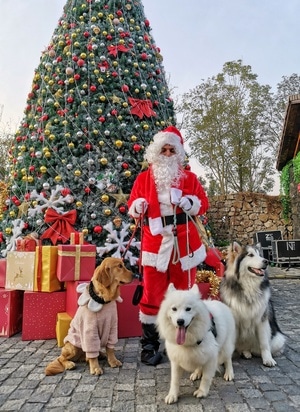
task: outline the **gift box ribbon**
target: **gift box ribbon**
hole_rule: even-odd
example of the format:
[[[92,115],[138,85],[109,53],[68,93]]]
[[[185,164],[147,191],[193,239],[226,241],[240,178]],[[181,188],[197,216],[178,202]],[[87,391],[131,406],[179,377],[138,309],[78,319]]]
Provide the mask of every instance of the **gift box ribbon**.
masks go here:
[[[86,257],[95,257],[96,253],[94,252],[85,252],[81,250],[81,245],[72,245],[75,246],[75,251],[68,251],[58,250],[58,256],[67,257],[75,257],[74,280],[80,280],[80,266],[81,258]]]
[[[77,213],[75,209],[66,213],[62,214],[57,213],[53,208],[48,208],[45,217],[45,223],[53,224],[42,234],[41,239],[45,239],[50,238],[53,244],[55,245],[60,237],[63,243],[65,243],[69,240],[70,236],[70,232],[74,232],[73,224],[74,225],[76,221]]]

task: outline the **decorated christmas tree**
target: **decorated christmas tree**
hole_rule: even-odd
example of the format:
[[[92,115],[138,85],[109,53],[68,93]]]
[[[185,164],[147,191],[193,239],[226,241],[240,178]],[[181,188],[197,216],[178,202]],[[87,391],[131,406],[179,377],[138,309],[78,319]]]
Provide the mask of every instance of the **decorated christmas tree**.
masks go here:
[[[160,52],[151,34],[151,29],[140,0],[68,0],[48,45],[42,54],[34,74],[23,117],[9,154],[9,166],[7,184],[7,194],[2,194],[1,233],[1,251],[3,256],[15,248],[15,238],[35,233],[44,244],[52,245],[69,242],[71,231],[83,232],[85,241],[97,245],[97,261],[108,255],[122,256],[136,224],[128,217],[126,202],[137,174],[147,166],[143,160],[144,150],[156,132],[175,123],[173,104],[166,80]],[[131,265],[135,266],[138,255],[138,238],[134,238],[126,256]]]

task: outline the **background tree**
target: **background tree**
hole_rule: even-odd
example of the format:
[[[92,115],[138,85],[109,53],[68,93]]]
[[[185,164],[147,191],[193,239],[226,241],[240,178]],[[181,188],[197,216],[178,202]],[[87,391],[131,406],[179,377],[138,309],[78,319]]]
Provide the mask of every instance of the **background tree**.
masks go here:
[[[268,130],[272,115],[272,97],[269,85],[260,85],[257,81],[257,75],[252,73],[251,66],[242,64],[241,60],[224,63],[222,72],[202,83],[184,95],[180,109],[183,116],[183,125],[187,132],[191,153],[208,173],[207,177],[213,184],[212,190],[221,194],[244,191],[259,192],[266,192],[272,189],[274,182],[273,176],[274,166],[274,161],[271,155],[270,140]]]
[[[150,22],[146,18],[141,0],[121,0],[68,0],[48,46],[41,55],[40,62],[35,71],[22,122],[15,136],[10,153],[9,197],[6,201],[1,216],[2,240],[1,247],[3,255],[14,247],[15,234],[20,230],[24,235],[36,231],[46,244],[52,244],[68,242],[71,229],[83,232],[87,241],[97,245],[98,260],[107,255],[121,255],[135,226],[127,215],[126,202],[137,174],[146,166],[143,161],[144,149],[158,130],[175,123],[173,104],[166,81],[160,51],[151,34]],[[138,254],[136,249],[126,254],[131,264],[135,264]],[[131,246],[138,246],[135,239]]]

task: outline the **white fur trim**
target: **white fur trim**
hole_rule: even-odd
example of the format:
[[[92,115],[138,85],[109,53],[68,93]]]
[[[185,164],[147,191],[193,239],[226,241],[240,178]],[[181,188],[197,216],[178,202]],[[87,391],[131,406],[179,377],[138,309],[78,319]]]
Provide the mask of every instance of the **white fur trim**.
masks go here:
[[[191,195],[186,195],[186,197],[192,201],[192,207],[186,212],[190,215],[197,215],[201,206],[201,201],[197,196]]]
[[[174,188],[172,187],[170,191],[171,203],[177,205],[178,205],[182,196],[182,190],[178,189],[179,188]]]
[[[206,249],[204,245],[201,245],[200,248],[195,251],[192,255],[188,255],[184,257],[180,258],[181,265],[183,270],[187,270],[195,267],[204,261],[206,257]]]
[[[164,234],[162,240],[158,253],[156,267],[158,271],[162,272],[166,272],[166,271],[168,267],[172,252],[174,244],[174,236],[172,232],[171,232]],[[172,226],[170,226],[170,229],[172,229]]]
[[[163,227],[161,217],[153,218],[149,217],[149,226],[151,234],[154,236],[162,233],[163,229]]]
[[[148,324],[155,324],[157,319],[157,316],[153,315],[147,315],[143,313],[140,310],[139,315],[139,319],[141,323]]]

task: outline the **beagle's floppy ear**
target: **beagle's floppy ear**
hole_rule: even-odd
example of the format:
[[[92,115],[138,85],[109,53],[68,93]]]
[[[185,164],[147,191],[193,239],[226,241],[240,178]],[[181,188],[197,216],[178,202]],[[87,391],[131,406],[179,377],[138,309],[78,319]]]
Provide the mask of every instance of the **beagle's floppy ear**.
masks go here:
[[[97,281],[105,287],[109,287],[111,284],[111,273],[109,265],[106,264],[105,260],[104,260],[101,265],[96,268],[93,277],[93,279],[97,280]]]

